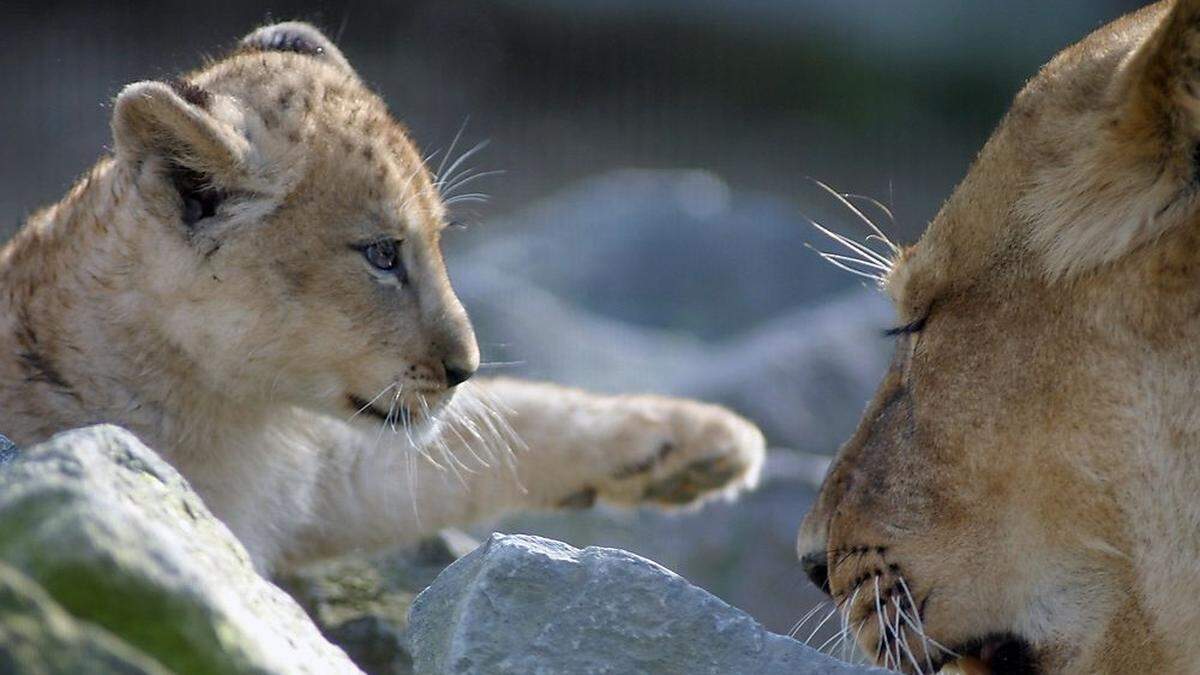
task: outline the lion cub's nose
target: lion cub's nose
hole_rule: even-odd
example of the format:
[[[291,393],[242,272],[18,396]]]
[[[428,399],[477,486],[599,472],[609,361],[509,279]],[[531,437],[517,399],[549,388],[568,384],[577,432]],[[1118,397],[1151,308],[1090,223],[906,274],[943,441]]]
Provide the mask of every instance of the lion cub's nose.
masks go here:
[[[828,576],[828,561],[826,551],[806,553],[801,559],[802,568],[810,581],[828,595],[830,591]]]
[[[443,363],[446,378],[448,387],[454,387],[469,379],[476,371],[474,367],[461,364],[456,364],[448,361]]]

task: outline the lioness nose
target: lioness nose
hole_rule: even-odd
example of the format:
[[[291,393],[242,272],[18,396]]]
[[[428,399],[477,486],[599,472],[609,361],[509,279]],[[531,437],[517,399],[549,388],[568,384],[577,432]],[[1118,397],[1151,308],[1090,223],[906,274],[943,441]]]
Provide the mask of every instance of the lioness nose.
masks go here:
[[[449,362],[444,362],[443,365],[448,387],[454,387],[469,379],[475,373],[475,368],[469,366],[465,367]]]
[[[812,552],[804,555],[801,559],[802,568],[812,583],[822,590],[826,594],[830,593],[828,574],[828,563],[826,551]]]

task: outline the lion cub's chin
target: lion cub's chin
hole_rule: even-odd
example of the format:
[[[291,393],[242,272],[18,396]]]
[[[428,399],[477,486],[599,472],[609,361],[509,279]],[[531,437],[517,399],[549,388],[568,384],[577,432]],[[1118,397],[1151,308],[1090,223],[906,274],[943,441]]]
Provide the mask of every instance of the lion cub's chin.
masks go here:
[[[372,401],[351,394],[347,396],[347,404],[352,413],[348,421],[355,426],[361,429],[374,432],[390,432],[403,434],[416,445],[422,445],[433,439],[438,433],[440,426],[440,415],[445,411],[453,397],[453,390],[432,399],[422,398],[420,403],[384,396]]]

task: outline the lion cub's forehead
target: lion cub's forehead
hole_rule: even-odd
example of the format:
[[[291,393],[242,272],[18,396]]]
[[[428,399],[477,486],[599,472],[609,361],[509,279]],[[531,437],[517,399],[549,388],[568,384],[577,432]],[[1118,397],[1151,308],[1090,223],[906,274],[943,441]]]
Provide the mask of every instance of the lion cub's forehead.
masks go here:
[[[374,209],[389,210],[408,222],[441,224],[445,210],[422,158],[401,124],[392,117],[382,100],[356,77],[330,65],[290,53],[251,52],[235,54],[185,78],[213,94],[233,98],[244,113],[243,130],[252,146],[257,149],[257,161],[265,166],[294,171],[293,184],[300,185],[306,177],[348,197],[370,200]]]

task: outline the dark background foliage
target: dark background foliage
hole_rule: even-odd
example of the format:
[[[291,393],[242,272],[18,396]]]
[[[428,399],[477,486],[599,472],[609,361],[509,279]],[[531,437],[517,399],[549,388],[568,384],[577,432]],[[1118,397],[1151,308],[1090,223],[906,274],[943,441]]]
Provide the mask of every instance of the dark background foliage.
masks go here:
[[[0,109],[5,161],[0,166],[0,210],[10,224],[36,205],[55,199],[108,143],[107,104],[123,84],[141,79],[166,78],[197,65],[199,55],[216,55],[251,28],[268,20],[303,18],[324,27],[429,151],[446,145],[465,121],[465,139],[493,141],[481,162],[509,173],[487,185],[496,202],[483,215],[503,213],[583,176],[620,166],[703,167],[722,175],[732,186],[799,196],[806,175],[892,203],[910,236],[932,215],[1023,81],[1060,48],[1137,4],[1128,0],[1007,1],[964,3],[953,0],[842,1],[792,0],[419,0],[387,3],[357,0],[250,2],[106,2],[7,2],[0,31],[4,52],[0,73],[6,95]]]

